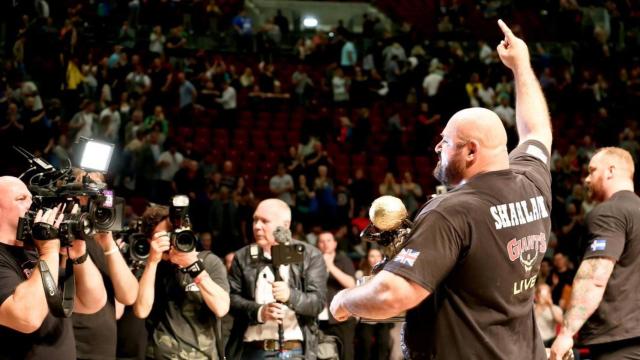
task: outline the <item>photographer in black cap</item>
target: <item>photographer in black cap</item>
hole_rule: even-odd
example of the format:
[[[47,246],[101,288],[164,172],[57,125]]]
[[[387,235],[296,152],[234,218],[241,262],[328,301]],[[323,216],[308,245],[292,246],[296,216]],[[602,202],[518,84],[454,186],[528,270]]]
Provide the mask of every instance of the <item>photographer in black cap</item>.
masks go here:
[[[224,357],[217,321],[229,311],[229,288],[226,269],[218,257],[207,251],[198,253],[193,247],[185,253],[184,242],[178,238],[181,232],[170,218],[170,209],[163,206],[153,205],[146,210],[142,218],[142,226],[150,241],[150,251],[146,266],[140,281],[139,293],[134,306],[134,312],[137,317],[144,318],[149,317],[152,333],[150,341],[154,354],[147,354],[147,358],[163,359],[176,357],[194,359],[215,359]]]
[[[59,273],[60,251],[60,241],[56,239],[39,239],[35,235],[34,244],[37,252],[25,249],[23,242],[16,240],[18,221],[30,208],[32,200],[31,194],[24,183],[17,178],[5,176],[0,178],[0,348],[0,359],[72,359],[76,357],[76,353],[71,320],[67,318],[55,318],[50,312],[44,288],[43,279],[54,294]],[[90,257],[86,255],[86,244],[82,241],[75,241],[67,253],[73,262],[76,285],[75,305],[87,313],[95,313],[106,303],[106,294],[102,280],[96,267]],[[63,207],[57,207],[36,213],[34,224],[47,223],[46,227],[57,228],[62,220]]]

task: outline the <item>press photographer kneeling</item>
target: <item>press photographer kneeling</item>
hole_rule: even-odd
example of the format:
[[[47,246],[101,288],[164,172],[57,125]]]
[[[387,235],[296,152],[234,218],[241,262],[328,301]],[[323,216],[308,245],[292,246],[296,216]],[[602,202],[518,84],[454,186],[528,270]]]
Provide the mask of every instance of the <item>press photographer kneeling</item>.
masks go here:
[[[222,358],[223,352],[218,323],[220,318],[229,312],[229,288],[225,266],[218,257],[207,251],[198,253],[195,249],[195,237],[188,227],[188,219],[186,215],[188,204],[186,196],[176,196],[171,208],[155,205],[148,208],[142,216],[142,226],[150,242],[150,251],[145,269],[140,280],[138,297],[134,306],[134,312],[137,317],[149,318],[153,332],[149,342],[154,353],[146,354],[148,358],[162,359],[176,357],[193,359],[215,359]]]

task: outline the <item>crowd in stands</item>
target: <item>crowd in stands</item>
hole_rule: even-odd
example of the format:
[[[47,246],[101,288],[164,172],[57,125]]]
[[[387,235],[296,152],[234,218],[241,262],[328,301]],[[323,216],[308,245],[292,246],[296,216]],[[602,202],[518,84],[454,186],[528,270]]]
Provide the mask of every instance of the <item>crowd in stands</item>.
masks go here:
[[[109,183],[128,200],[130,218],[140,214],[147,201],[165,204],[174,193],[189,195],[193,228],[208,240],[202,243],[222,257],[251,241],[252,212],[259,198],[279,197],[294,209],[294,237],[315,244],[323,230],[333,230],[339,250],[363,264],[362,273],[370,272],[371,246],[360,241],[359,232],[368,224],[368,205],[379,195],[399,196],[412,214],[436,191],[431,173],[436,161],[434,147],[444,124],[455,111],[472,105],[494,109],[510,134],[510,149],[517,145],[513,83],[496,55],[495,19],[498,14],[519,19],[534,7],[540,14],[562,20],[559,31],[529,42],[532,59],[551,109],[555,142],[551,161],[553,181],[553,237],[539,277],[541,298],[563,307],[586,240],[584,218],[594,206],[582,184],[588,160],[598,146],[613,145],[624,147],[637,159],[640,149],[637,105],[640,100],[640,60],[636,57],[640,38],[640,9],[630,1],[543,1],[523,10],[507,1],[464,2],[456,0],[427,2],[436,10],[435,28],[422,33],[407,23],[389,30],[375,17],[364,14],[362,32],[355,33],[341,23],[331,32],[291,33],[290,21],[280,13],[259,27],[238,2],[217,0],[181,2],[169,1],[36,1],[10,8],[4,21],[4,52],[0,74],[0,140],[6,155],[2,167],[18,173],[24,170],[7,145],[18,144],[58,166],[66,166],[72,143],[81,136],[117,143]],[[208,38],[234,41],[226,51],[203,47]],[[535,21],[513,29],[526,39],[537,31]],[[370,324],[369,333],[381,330]]]

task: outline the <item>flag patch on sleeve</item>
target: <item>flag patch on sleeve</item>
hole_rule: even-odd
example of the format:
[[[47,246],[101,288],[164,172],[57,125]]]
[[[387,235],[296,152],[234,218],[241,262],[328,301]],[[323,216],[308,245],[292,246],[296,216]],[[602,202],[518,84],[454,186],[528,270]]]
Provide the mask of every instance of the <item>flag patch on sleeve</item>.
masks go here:
[[[394,257],[393,261],[394,261],[413,267],[415,262],[420,254],[420,252],[412,249],[406,249],[406,248],[401,250],[399,254]]]
[[[591,251],[601,251],[605,250],[607,241],[604,239],[597,239],[593,241],[590,247],[591,249]]]

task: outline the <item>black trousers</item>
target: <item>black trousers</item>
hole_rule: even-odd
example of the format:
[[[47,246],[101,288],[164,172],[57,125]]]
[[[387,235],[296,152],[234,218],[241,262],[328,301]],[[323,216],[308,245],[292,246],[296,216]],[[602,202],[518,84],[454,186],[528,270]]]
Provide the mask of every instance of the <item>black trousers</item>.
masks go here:
[[[590,346],[589,349],[593,360],[640,360],[640,338],[633,338],[620,341]]]

